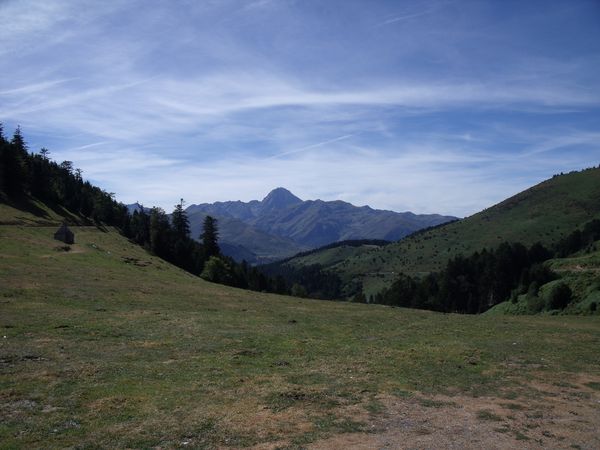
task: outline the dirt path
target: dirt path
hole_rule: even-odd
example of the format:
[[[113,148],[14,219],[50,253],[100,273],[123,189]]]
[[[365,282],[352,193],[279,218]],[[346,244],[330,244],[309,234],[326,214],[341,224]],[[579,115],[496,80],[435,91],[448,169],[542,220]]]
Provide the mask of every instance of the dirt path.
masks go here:
[[[342,434],[310,444],[309,448],[316,449],[513,449],[569,448],[600,449],[600,380],[580,379],[577,383],[556,385],[532,384],[527,387],[530,398],[519,396],[513,400],[494,397],[439,396],[404,399],[380,396],[379,400],[385,405],[385,413],[375,418],[370,425],[372,432]]]

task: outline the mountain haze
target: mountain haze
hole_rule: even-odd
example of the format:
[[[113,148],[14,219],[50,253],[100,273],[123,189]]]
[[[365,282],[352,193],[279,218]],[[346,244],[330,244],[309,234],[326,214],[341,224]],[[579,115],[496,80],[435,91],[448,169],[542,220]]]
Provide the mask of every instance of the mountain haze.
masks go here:
[[[367,206],[358,207],[344,201],[302,200],[283,187],[279,187],[271,191],[262,201],[254,200],[249,202],[231,201],[192,205],[186,208],[194,237],[201,229],[203,219],[207,214],[217,218],[224,252],[232,251],[229,255],[239,260],[254,255],[250,262],[267,262],[287,257],[304,250],[315,248],[338,241],[356,239],[370,239],[397,240],[417,230],[454,220],[454,217],[434,214],[426,215],[418,215],[411,212],[400,213],[373,209]]]

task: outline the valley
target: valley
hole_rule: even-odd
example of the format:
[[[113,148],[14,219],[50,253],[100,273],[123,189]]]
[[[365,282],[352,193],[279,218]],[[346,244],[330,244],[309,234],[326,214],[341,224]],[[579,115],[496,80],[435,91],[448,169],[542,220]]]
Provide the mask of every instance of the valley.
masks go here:
[[[599,317],[498,317],[453,315],[381,306],[318,301],[250,292],[206,282],[156,258],[111,230],[73,226],[76,242],[66,252],[51,238],[57,223],[35,224],[35,216],[3,206],[0,230],[0,417],[0,448],[93,446],[106,447],[283,448],[338,448],[341,444],[363,449],[400,440],[414,446],[446,446],[453,442],[495,442],[498,446],[559,447],[599,445],[597,430],[600,375],[597,347],[600,342]]]

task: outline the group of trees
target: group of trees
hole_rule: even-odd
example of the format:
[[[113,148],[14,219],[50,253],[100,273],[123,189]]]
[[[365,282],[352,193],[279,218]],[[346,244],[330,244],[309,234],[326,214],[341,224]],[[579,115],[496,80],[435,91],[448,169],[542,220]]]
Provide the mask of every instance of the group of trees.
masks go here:
[[[191,273],[199,275],[204,267],[204,263],[207,258],[206,250],[201,244],[191,238],[189,223],[183,207],[183,200],[175,206],[170,218],[162,208],[156,207],[147,210],[142,206],[134,211],[130,216],[129,226],[123,230],[123,234],[139,245],[143,246],[152,253]]]
[[[494,250],[483,250],[466,257],[461,255],[449,260],[444,271],[430,274],[422,278],[415,278],[401,274],[391,287],[384,290],[371,298],[371,302],[392,305],[447,312],[472,313],[480,313],[499,303],[511,299],[515,302],[520,294],[526,294],[536,305],[534,309],[563,309],[569,303],[571,296],[568,286],[561,283],[552,291],[547,305],[542,305],[538,296],[539,287],[559,277],[542,262],[555,257],[564,257],[580,251],[590,249],[600,237],[600,220],[593,220],[585,225],[582,230],[575,231],[550,248],[537,243],[528,248],[519,243],[503,243]]]
[[[291,286],[290,293],[295,296],[319,299],[341,299],[343,284],[339,276],[317,264],[304,266],[294,266],[280,262],[273,263],[261,266],[260,270],[273,277],[282,278],[288,286]]]
[[[189,222],[182,199],[174,208],[170,218],[163,209],[156,207],[147,210],[142,206],[133,211],[129,227],[125,235],[154,254],[171,263],[193,274],[198,275],[209,281],[250,290],[288,294],[290,290],[282,277],[268,277],[256,268],[250,266],[245,262],[239,263],[221,253],[218,243],[219,234],[217,220],[211,216],[206,216],[203,222],[203,230],[197,241],[191,237]]]
[[[539,243],[528,249],[520,243],[504,243],[494,250],[477,252],[468,257],[458,256],[448,261],[446,268],[440,272],[430,274],[421,279],[402,275],[393,283],[391,287],[376,295],[373,300],[377,303],[448,312],[473,313],[480,313],[499,303],[508,299],[515,288],[522,287],[526,289],[533,283],[540,285],[552,280],[555,276],[541,263],[550,257],[550,252]]]
[[[82,179],[82,170],[74,169],[71,161],[65,161],[59,164],[49,159],[49,151],[44,148],[37,154],[29,153],[25,141],[19,127],[14,133],[12,139],[7,140],[0,123],[0,190],[12,201],[19,202],[25,199],[30,195],[52,206],[61,206],[78,215],[95,222],[125,228],[129,219],[126,207],[115,200],[112,193],[108,193]]]
[[[116,227],[125,236],[154,254],[189,272],[211,281],[247,289],[288,294],[291,290],[282,277],[268,277],[255,268],[222,255],[218,245],[217,220],[210,216],[205,217],[202,234],[195,241],[190,234],[190,227],[183,200],[176,205],[170,217],[162,208],[156,207],[149,209],[140,207],[130,214],[126,206],[116,201],[113,193],[108,193],[84,180],[80,169],[74,169],[72,161],[57,163],[49,158],[49,151],[43,147],[38,154],[29,152],[21,131],[18,127],[10,140],[6,138],[0,123],[0,198],[19,205],[27,204],[31,198],[35,198],[54,208],[63,208],[74,214],[71,218],[78,222]]]

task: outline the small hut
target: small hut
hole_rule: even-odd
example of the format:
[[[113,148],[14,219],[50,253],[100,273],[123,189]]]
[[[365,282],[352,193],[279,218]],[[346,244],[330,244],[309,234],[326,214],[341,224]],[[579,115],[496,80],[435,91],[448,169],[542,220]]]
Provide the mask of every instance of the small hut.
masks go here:
[[[63,223],[59,229],[58,229],[54,235],[54,238],[67,244],[74,244],[74,233],[67,227],[66,223],[63,222]]]

